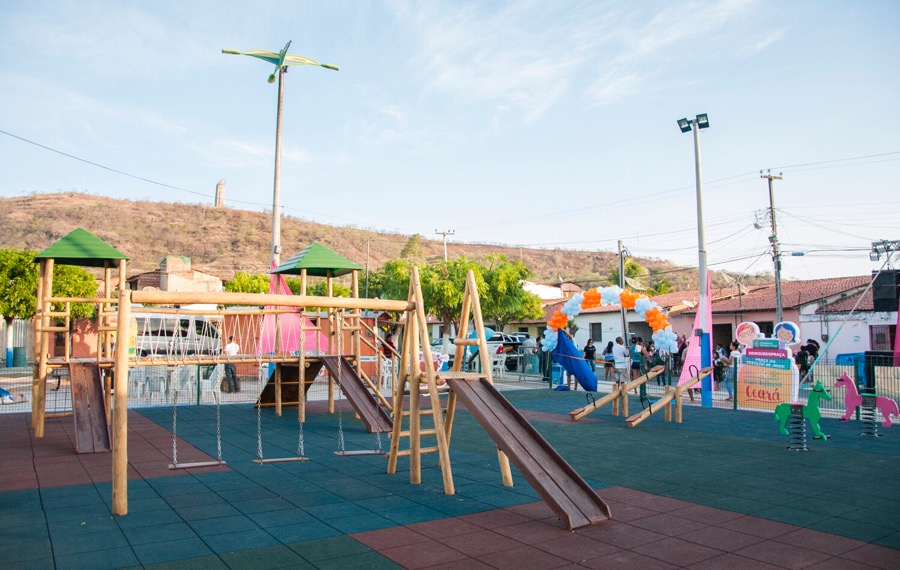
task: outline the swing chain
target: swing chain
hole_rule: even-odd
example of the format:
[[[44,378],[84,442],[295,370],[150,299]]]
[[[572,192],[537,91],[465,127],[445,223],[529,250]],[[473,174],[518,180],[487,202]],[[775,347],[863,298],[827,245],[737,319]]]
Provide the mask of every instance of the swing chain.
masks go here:
[[[258,397],[256,405],[257,409],[257,459],[261,461],[263,460],[262,440],[261,427],[261,397],[262,396]]]
[[[345,442],[342,419],[342,415],[343,407],[342,402],[343,398],[342,381],[341,383],[343,363],[342,354],[342,338],[343,334],[342,325],[342,315],[337,311],[334,312],[336,317],[334,321],[336,330],[336,340],[338,357],[337,361],[338,367],[338,376],[337,380],[338,386],[338,420],[339,424],[338,443],[339,452],[345,453]]]
[[[297,453],[298,457],[304,457],[305,451],[304,437],[303,426],[303,422],[299,422],[298,441],[298,449]]]
[[[222,448],[220,406],[220,395],[218,390],[214,390],[214,394],[216,406],[216,432],[217,454],[217,459],[219,463],[223,463],[222,456]]]
[[[172,461],[174,465],[178,465],[177,456],[177,405],[178,391],[176,390],[174,394],[173,403],[173,416],[172,431],[173,435],[172,446]]]

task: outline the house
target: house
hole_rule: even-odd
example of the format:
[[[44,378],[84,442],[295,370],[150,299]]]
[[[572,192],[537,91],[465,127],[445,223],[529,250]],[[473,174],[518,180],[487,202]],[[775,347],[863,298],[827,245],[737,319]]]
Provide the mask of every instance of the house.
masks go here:
[[[221,292],[223,288],[223,279],[209,272],[191,268],[191,258],[185,256],[175,255],[167,255],[160,263],[160,269],[131,276],[127,280],[129,288],[133,290],[148,290],[194,292]]]

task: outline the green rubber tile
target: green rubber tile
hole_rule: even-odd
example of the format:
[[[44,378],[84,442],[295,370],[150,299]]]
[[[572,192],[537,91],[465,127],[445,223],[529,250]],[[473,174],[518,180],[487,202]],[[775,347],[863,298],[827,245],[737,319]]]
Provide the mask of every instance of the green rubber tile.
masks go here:
[[[128,547],[129,544],[124,535],[120,530],[106,532],[77,535],[57,535],[52,540],[53,552],[55,556],[90,552],[118,548]]]
[[[100,570],[120,568],[124,566],[136,566],[139,562],[131,547],[126,547],[55,557],[57,570],[83,570],[87,568],[94,570]]]
[[[399,525],[406,525],[446,518],[446,514],[435,510],[423,505],[416,505],[378,513],[385,518]]]
[[[808,525],[810,528],[868,542],[873,542],[890,536],[896,532],[896,527],[889,527],[855,521],[851,521],[838,517],[833,517]],[[900,553],[898,553],[898,559],[900,559]]]
[[[262,570],[282,568],[313,569],[313,565],[306,561],[298,554],[286,546],[280,545],[266,548],[245,550],[236,552],[222,554],[220,558],[231,570]]]
[[[6,512],[17,511],[23,511],[42,510],[41,496],[39,490],[35,489],[5,492],[0,493],[0,511]]]
[[[107,517],[112,516],[109,507],[101,501],[86,504],[53,510],[44,510],[48,523],[51,524],[73,520],[84,520],[93,519],[105,516]]]
[[[387,558],[376,552],[368,552],[360,554],[325,560],[316,563],[316,568],[323,570],[393,570],[403,568]]]
[[[173,523],[182,522],[181,517],[174,511],[170,509],[166,510],[157,510],[144,513],[132,514],[116,517],[115,521],[119,528],[126,529],[132,529],[148,527]]]
[[[198,536],[204,537],[235,532],[254,530],[259,528],[255,522],[243,515],[230,516],[208,519],[203,519],[187,522]]]
[[[900,557],[900,533],[895,533],[890,535],[880,538],[874,541],[877,544],[891,548],[898,549],[898,557]]]
[[[293,509],[297,506],[280,497],[273,497],[261,499],[243,500],[236,502],[230,504],[243,514],[250,514],[289,509]]]
[[[214,518],[237,515],[241,515],[236,509],[225,502],[220,504],[211,504],[174,508],[174,510],[180,517],[186,521],[190,521],[210,518]]]
[[[4,567],[7,563],[23,563],[44,558],[52,554],[52,547],[49,539],[44,539],[24,541],[9,546],[5,546],[2,552],[2,559]]]
[[[48,556],[40,558],[21,562],[4,561],[4,570],[54,570],[55,568],[54,560],[51,557]],[[49,553],[50,552],[44,553],[45,555]]]
[[[177,540],[136,545],[132,549],[142,565],[164,562],[179,561],[188,558],[194,558],[213,554],[201,538],[186,538]]]
[[[64,535],[84,535],[101,532],[113,532],[118,529],[117,522],[115,518],[108,514],[107,515],[93,518],[79,518],[57,521],[48,521],[48,526],[51,538]]]
[[[266,529],[274,527],[298,524],[315,521],[317,519],[303,510],[294,507],[290,509],[285,509],[248,514],[247,517],[260,527]]]
[[[829,515],[803,509],[797,506],[792,507],[786,506],[775,506],[755,512],[754,516],[798,526],[809,527],[815,523],[819,523],[833,517]]]
[[[341,532],[327,524],[313,519],[310,521],[296,524],[273,527],[265,530],[283,544],[288,544],[300,541],[318,539],[340,535]]]
[[[349,502],[319,505],[304,507],[304,510],[311,515],[321,520],[325,520],[338,517],[357,516],[366,516],[372,512],[360,506]]]
[[[174,522],[142,527],[130,527],[123,529],[124,536],[132,546],[152,543],[157,542],[166,542],[198,537],[195,532],[186,522]]]
[[[259,529],[225,534],[221,534],[205,537],[204,541],[209,548],[217,554],[232,552],[254,548],[260,548],[272,546],[276,546],[279,542],[275,537],[263,530]]]
[[[344,533],[349,534],[374,530],[396,526],[395,522],[375,513],[369,513],[340,517],[328,517],[327,524]]]
[[[355,540],[346,536],[336,536],[326,538],[296,542],[288,545],[292,550],[300,555],[306,560],[318,565],[319,562],[333,558],[362,554],[371,552],[370,548]]]

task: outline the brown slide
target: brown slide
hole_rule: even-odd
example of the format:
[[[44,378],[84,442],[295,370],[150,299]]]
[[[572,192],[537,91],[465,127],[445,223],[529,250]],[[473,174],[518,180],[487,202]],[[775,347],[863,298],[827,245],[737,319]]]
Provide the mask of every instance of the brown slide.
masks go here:
[[[104,394],[100,374],[100,369],[96,362],[87,362],[83,363],[69,362],[69,375],[71,383],[73,412],[75,428],[75,445],[77,453],[109,452],[111,448],[109,430],[104,403]]]
[[[611,516],[609,507],[597,494],[494,386],[485,379],[469,380],[458,378],[446,378],[451,388],[463,402],[467,410],[472,414],[520,472],[570,530],[608,520]]]
[[[385,410],[379,406],[372,393],[346,358],[335,356],[323,356],[322,360],[331,377],[340,384],[344,394],[355,411],[360,417],[370,433],[384,433],[392,431],[392,420]]]

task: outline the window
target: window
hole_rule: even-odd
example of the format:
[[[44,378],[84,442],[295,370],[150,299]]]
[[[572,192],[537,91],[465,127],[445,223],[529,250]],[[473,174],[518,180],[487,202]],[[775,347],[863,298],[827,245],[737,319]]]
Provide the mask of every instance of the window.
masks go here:
[[[590,338],[594,340],[596,344],[602,341],[602,323],[590,323]]]

